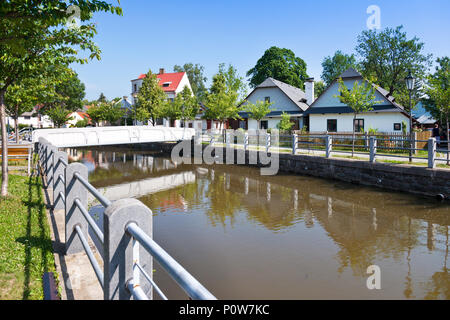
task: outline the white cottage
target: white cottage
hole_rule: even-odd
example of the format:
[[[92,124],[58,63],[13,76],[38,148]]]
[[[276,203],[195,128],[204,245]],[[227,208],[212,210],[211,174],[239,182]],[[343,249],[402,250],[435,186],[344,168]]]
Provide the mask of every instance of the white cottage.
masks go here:
[[[242,128],[243,129],[272,129],[276,128],[281,119],[282,112],[289,114],[294,124],[293,129],[299,129],[303,127],[303,119],[304,113],[308,108],[310,103],[312,103],[314,95],[314,79],[308,79],[305,86],[307,93],[298,88],[272,78],[268,78],[251,92],[245,100],[255,104],[258,101],[267,101],[273,103],[271,107],[273,111],[260,121],[260,128],[258,128],[257,120],[251,119],[251,115],[244,111],[239,114],[243,120],[230,120],[230,126],[234,129]],[[245,108],[246,101],[240,107]]]
[[[349,107],[341,102],[335,95],[339,95],[337,79],[312,103],[312,104],[305,114],[309,114],[309,131],[314,133],[335,132],[353,132],[353,110]],[[358,133],[362,130],[367,131],[370,129],[378,129],[379,132],[402,132],[403,125],[406,125],[406,131],[409,132],[409,114],[403,109],[405,108],[395,102],[395,98],[389,95],[388,91],[380,87],[375,87],[375,92],[376,100],[382,102],[373,106],[373,111],[362,114],[358,114],[355,124],[355,129]],[[355,81],[359,82],[366,81],[361,74],[352,68],[349,69],[340,75],[347,87],[351,89]]]

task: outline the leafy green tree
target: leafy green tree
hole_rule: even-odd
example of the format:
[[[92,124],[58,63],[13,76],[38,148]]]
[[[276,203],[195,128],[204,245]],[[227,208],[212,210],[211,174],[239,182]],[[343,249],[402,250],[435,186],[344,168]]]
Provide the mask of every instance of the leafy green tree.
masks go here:
[[[101,107],[104,115],[102,120],[108,121],[110,125],[114,125],[118,123],[120,119],[124,118],[126,112],[125,110],[121,108],[120,102],[121,98],[116,98],[111,101],[112,102],[103,103]]]
[[[193,93],[187,86],[183,88],[182,92],[179,93],[177,97],[180,97],[182,100],[182,112],[181,119],[185,121],[192,120],[196,119],[195,118],[198,114],[200,110],[198,101],[197,97],[193,96]]]
[[[92,122],[96,127],[98,126],[100,122],[104,120],[104,112],[100,104],[91,106],[87,111],[87,115],[88,114]]]
[[[219,120],[222,130],[224,122],[230,119],[239,119],[239,110],[238,106],[240,103],[240,98],[243,94],[244,87],[243,80],[237,73],[233,66],[230,65],[226,71],[223,63],[219,67],[219,71],[213,78],[213,82],[205,101],[205,107],[204,118],[210,120]]]
[[[305,61],[300,58],[295,56],[294,52],[288,49],[284,49],[273,46],[265,52],[263,56],[258,60],[256,65],[246,73],[249,78],[250,76],[250,85],[254,88],[270,77],[298,88],[303,88],[305,79],[309,78],[306,71],[307,67]]]
[[[431,64],[431,55],[424,54],[424,44],[416,37],[408,39],[406,33],[402,31],[403,25],[396,28],[387,28],[381,31],[371,30],[363,31],[358,37],[358,42],[356,50],[361,59],[360,64],[360,69],[363,76],[368,79],[389,91],[389,95],[395,97],[398,103],[404,106],[409,106],[409,96],[404,79],[406,78],[409,69],[414,74],[417,80],[417,84],[413,97],[421,97],[421,83],[425,80],[427,72]],[[411,105],[416,105],[416,101]]]
[[[244,105],[244,110],[249,113],[251,118],[257,121],[257,126],[259,130],[260,128],[260,121],[269,114],[272,110],[271,105],[272,107],[273,103],[266,101],[261,101],[259,100],[254,103],[247,101],[245,107]]]
[[[143,122],[151,119],[153,124],[155,124],[157,119],[161,116],[161,112],[167,100],[167,96],[159,84],[157,77],[149,70],[146,76],[143,80],[142,86],[139,91],[137,95],[137,119]]]
[[[85,86],[79,79],[77,74],[73,70],[66,68],[61,68],[53,69],[46,73],[47,77],[45,81],[45,88],[40,92],[39,103],[43,105],[43,113],[50,117],[57,127],[64,125],[62,117],[62,114],[66,112],[70,113],[82,108],[83,104],[82,101],[85,95]],[[52,109],[62,109],[59,111],[55,111]]]
[[[429,98],[433,103],[435,113],[439,112],[445,120],[446,126],[446,132],[447,140],[450,140],[450,137],[448,137],[448,133],[450,129],[449,123],[450,105],[450,59],[447,57],[437,59],[438,65],[434,74],[429,76],[427,85],[426,93]],[[447,165],[450,165],[449,157],[447,157]],[[450,150],[450,142],[447,143],[448,150]]]
[[[430,85],[429,81],[432,80],[432,84],[436,86],[439,82],[444,90],[450,86],[450,57],[443,57],[441,58],[437,58],[436,62],[437,64],[434,74],[428,76],[427,87]],[[422,100],[426,110],[436,119],[443,119],[443,113],[441,109],[435,103],[430,95],[427,95],[427,89],[425,89],[425,95]]]
[[[294,125],[294,124],[291,120],[291,116],[285,112],[283,112],[281,116],[282,117],[281,121],[277,124],[277,128],[281,131],[287,132],[291,131],[291,130]]]
[[[18,120],[19,116],[25,112],[31,112],[37,104],[38,100],[39,91],[46,89],[41,86],[39,82],[33,81],[33,79],[26,79],[20,84],[11,85],[7,90],[5,96],[5,104],[7,113],[14,119],[14,128],[16,136],[16,142],[19,142],[19,135]]]
[[[330,56],[325,57],[322,63],[323,71],[321,77],[324,81],[327,86],[331,84],[335,80],[339,77],[338,76],[351,67],[356,69],[357,63],[356,58],[354,54],[349,55],[345,54],[338,50],[332,57]]]
[[[191,85],[192,91],[195,96],[201,101],[204,99],[207,93],[207,89],[205,84],[207,79],[204,75],[204,67],[199,64],[187,63],[182,66],[174,65],[174,72],[186,72]]]
[[[74,119],[73,117],[69,117],[69,115],[73,112],[69,110],[61,107],[57,107],[59,108],[51,108],[46,111],[46,115],[48,115],[54,124],[57,128],[61,128],[63,126],[69,121]]]
[[[24,79],[31,78],[43,79],[41,72],[50,66],[61,65],[67,66],[72,63],[86,63],[92,58],[100,59],[100,49],[92,40],[97,31],[94,23],[87,23],[95,12],[104,11],[121,14],[121,8],[114,6],[106,1],[94,0],[42,0],[38,1],[20,0],[13,1],[2,1],[0,5],[0,123],[3,146],[7,145],[7,140],[5,120],[6,115],[5,110],[4,97],[7,90],[11,85],[20,84]],[[68,11],[69,5],[77,5],[80,10],[80,20],[83,25],[79,27],[64,27],[73,12]],[[2,175],[1,196],[8,196],[8,161],[2,161]],[[7,159],[7,148],[2,148],[2,159]],[[78,53],[89,51],[87,57],[80,57]]]
[[[84,128],[88,126],[89,125],[89,121],[88,119],[84,119],[79,121],[75,124],[76,129],[77,128]]]
[[[339,87],[339,91],[340,95],[335,95],[341,102],[345,104],[353,110],[354,117],[353,120],[352,152],[352,157],[354,156],[355,142],[355,133],[356,129],[355,124],[357,115],[361,113],[365,113],[373,110],[373,106],[378,103],[381,103],[381,101],[376,101],[375,90],[373,86],[369,82],[367,85],[364,81],[360,84],[355,80],[353,87],[350,91],[340,77],[338,80]]]
[[[314,90],[314,94],[316,99],[325,91],[326,87],[323,81],[316,81],[315,83]]]
[[[99,97],[96,101],[100,103],[106,103],[108,101],[106,97],[102,92]]]

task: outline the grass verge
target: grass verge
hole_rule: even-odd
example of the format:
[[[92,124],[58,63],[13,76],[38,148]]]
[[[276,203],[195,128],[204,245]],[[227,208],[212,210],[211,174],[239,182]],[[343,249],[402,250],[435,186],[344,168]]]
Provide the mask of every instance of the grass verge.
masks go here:
[[[49,227],[43,198],[41,180],[37,177],[28,177],[9,175],[9,190],[10,196],[6,198],[0,198],[0,300],[38,300],[43,299],[42,275],[46,272],[54,272],[56,279],[55,265]]]

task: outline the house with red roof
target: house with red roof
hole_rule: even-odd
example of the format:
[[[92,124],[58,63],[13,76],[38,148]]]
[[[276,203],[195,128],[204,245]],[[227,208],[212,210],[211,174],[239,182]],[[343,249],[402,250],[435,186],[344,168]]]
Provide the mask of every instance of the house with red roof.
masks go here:
[[[87,120],[89,124],[91,124],[91,120],[88,114],[85,112],[81,110],[76,110],[78,111],[73,112],[67,116],[71,119],[66,123],[67,128],[68,127],[74,127],[80,121]]]
[[[159,72],[156,76],[159,81],[159,84],[163,90],[166,94],[168,99],[172,100],[187,86],[192,92],[192,88],[187,75],[186,72],[166,73],[164,68],[161,68]],[[137,79],[131,80],[132,89],[133,105],[136,104],[136,98],[140,88],[141,88],[143,80],[146,76],[146,74],[141,74]],[[170,126],[170,125],[178,127],[180,126],[180,122],[177,120],[175,124],[171,124],[165,120],[161,119],[158,121],[158,125]]]

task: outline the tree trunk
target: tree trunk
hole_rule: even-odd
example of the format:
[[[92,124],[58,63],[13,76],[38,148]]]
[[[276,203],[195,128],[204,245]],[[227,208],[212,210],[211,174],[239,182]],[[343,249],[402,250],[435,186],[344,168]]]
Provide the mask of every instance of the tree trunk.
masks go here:
[[[445,137],[446,135],[447,143],[447,166],[449,166],[450,164],[450,144],[449,129],[450,129],[449,125],[448,112],[446,115],[446,129],[447,131]]]
[[[355,128],[356,130],[355,124],[357,115],[355,112],[353,122],[353,128],[352,145],[352,158],[354,157],[355,145]]]
[[[19,144],[19,137],[18,122],[18,117],[15,117],[14,122],[15,129],[16,143]]]
[[[6,118],[6,114],[5,110],[4,99],[5,91],[0,91],[0,122],[2,142],[2,174],[1,193],[1,197],[5,197],[8,196],[8,139],[5,120]]]

